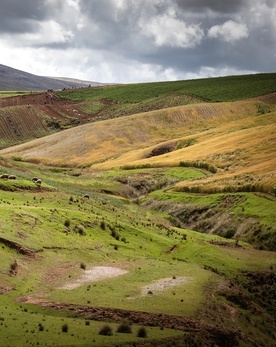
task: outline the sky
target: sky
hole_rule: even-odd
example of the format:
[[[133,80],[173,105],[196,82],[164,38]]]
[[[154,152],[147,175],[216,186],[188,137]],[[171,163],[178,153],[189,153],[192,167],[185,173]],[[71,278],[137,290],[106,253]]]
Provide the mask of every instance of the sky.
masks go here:
[[[131,83],[189,79],[276,71],[276,0],[0,0],[0,64],[42,76],[68,77],[106,83]]]

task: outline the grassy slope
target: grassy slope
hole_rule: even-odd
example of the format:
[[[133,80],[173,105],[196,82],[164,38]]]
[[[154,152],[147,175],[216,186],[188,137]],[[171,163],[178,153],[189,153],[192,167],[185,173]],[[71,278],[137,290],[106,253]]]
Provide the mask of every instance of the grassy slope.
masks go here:
[[[275,74],[256,74],[258,75],[236,76],[186,81],[164,82],[110,86],[94,88],[70,90],[56,93],[64,102],[68,100],[68,107],[59,105],[59,100],[46,98],[38,102],[36,93],[16,101],[20,104],[25,100],[26,105],[25,110],[21,107],[4,107],[3,112],[9,116],[10,124],[5,124],[5,116],[0,115],[0,148],[4,148],[55,132],[61,130],[85,123],[114,118],[177,106],[186,105],[209,101],[213,102],[222,101],[232,101],[261,95],[275,91]],[[31,105],[36,114],[36,118],[40,117],[40,123],[30,129],[26,129],[26,125],[21,119],[26,112],[27,105]],[[5,129],[14,135],[7,134]],[[31,111],[29,116],[33,118]]]
[[[233,103],[203,104],[181,106],[160,111],[156,111],[80,126],[76,129],[71,129],[24,144],[0,151],[0,155],[20,157],[24,160],[66,166],[91,166],[98,169],[107,169],[129,165],[178,166],[181,161],[189,161],[202,160],[218,168],[217,174],[207,180],[208,185],[224,188],[231,179],[231,185],[246,184],[247,175],[254,175],[254,184],[262,185],[262,190],[269,191],[275,186],[275,179],[273,175],[275,166],[273,136],[275,129],[275,106],[254,99],[249,101],[242,101]],[[169,144],[174,147],[174,151],[158,156],[148,157],[154,148]],[[264,115],[259,111],[265,108]],[[187,147],[188,142],[193,144]]]
[[[158,214],[146,210],[125,200],[99,193],[102,189],[97,185],[104,180],[110,181],[110,177],[119,172],[94,173],[93,181],[87,186],[92,177],[90,171],[83,171],[79,177],[79,170],[73,169],[44,168],[18,162],[8,170],[16,172],[21,182],[21,189],[13,191],[1,191],[0,208],[0,236],[19,243],[26,248],[38,251],[35,259],[17,253],[4,244],[0,253],[1,269],[0,287],[4,301],[0,301],[1,337],[0,346],[21,346],[23,340],[26,346],[38,343],[51,346],[54,340],[57,346],[79,345],[85,347],[94,339],[94,346],[105,346],[120,342],[137,340],[134,333],[129,336],[116,334],[112,337],[100,337],[97,332],[104,323],[91,321],[89,326],[85,324],[85,320],[80,317],[70,318],[67,315],[49,310],[42,310],[32,305],[15,302],[22,296],[70,303],[179,315],[189,317],[199,317],[211,324],[216,324],[222,329],[228,328],[231,321],[231,329],[242,328],[245,334],[250,334],[257,341],[271,343],[271,325],[268,314],[261,310],[253,313],[250,306],[241,309],[239,305],[225,299],[220,290],[231,282],[240,287],[241,293],[248,296],[247,289],[242,289],[245,279],[240,271],[267,271],[275,262],[274,253],[257,251],[245,245],[239,248],[234,247],[234,241],[226,241],[214,235],[205,235],[182,229],[173,228]],[[72,291],[56,289],[67,280],[76,278],[82,274],[81,263],[86,264],[87,268],[96,265],[108,265],[117,266],[127,269],[130,273],[116,279],[99,282],[92,286],[85,285]],[[157,294],[140,297],[140,288],[159,279],[173,276],[177,277],[186,276],[193,278],[188,283]],[[148,328],[149,338],[160,338],[179,334],[178,331],[156,328]],[[40,193],[31,189],[36,186],[29,179],[37,174],[41,176],[44,182]],[[18,265],[17,274],[10,277],[9,270],[16,259]],[[84,225],[85,235],[82,236],[75,231],[79,224]],[[69,327],[69,334],[61,334],[61,326],[66,323]],[[89,192],[91,199],[83,201],[80,197],[85,192]],[[220,247],[212,242],[226,242],[230,247]],[[118,241],[111,236],[111,228],[119,234]],[[212,300],[208,299],[208,288],[212,289]],[[71,221],[69,228],[63,226],[66,219]],[[5,187],[11,187],[16,182],[7,182]],[[39,333],[39,324],[43,325],[45,330]],[[199,313],[204,306],[209,311]],[[261,328],[266,320],[266,332]],[[133,325],[133,332],[137,331],[139,326]],[[236,313],[230,316],[231,306]],[[173,175],[180,178],[180,170]],[[188,177],[190,169],[184,169]],[[191,169],[190,177],[196,174]],[[115,329],[119,324],[110,324]],[[105,221],[105,229],[101,226]],[[217,307],[215,311],[210,305]]]
[[[81,101],[104,98],[110,100],[125,103],[138,103],[146,100],[150,100],[162,96],[181,94],[192,95],[209,101],[216,102],[241,100],[275,92],[275,85],[276,73],[261,74],[242,76],[234,76],[193,80],[169,82],[159,82],[153,83],[133,84],[114,86],[107,86],[99,88],[95,88],[80,90],[75,90],[56,93],[59,97],[76,101]]]
[[[24,91],[0,91],[0,98],[4,98],[14,96],[27,94],[30,92]]]
[[[1,266],[0,289],[2,293],[0,303],[0,346],[40,345],[79,346],[106,346],[124,342],[139,342],[135,334],[139,326],[133,325],[134,335],[116,334],[112,337],[100,337],[97,330],[105,323],[92,321],[89,326],[78,314],[70,315],[17,301],[20,296],[86,305],[130,309],[198,318],[223,330],[230,329],[232,337],[238,329],[260,344],[272,345],[274,339],[272,313],[274,307],[272,275],[275,264],[275,253],[253,249],[240,241],[241,247],[235,247],[235,240],[226,240],[214,235],[207,235],[171,226],[172,216],[167,210],[149,210],[145,208],[150,200],[152,205],[167,203],[183,212],[193,205],[217,209],[229,213],[230,222],[239,222],[244,217],[251,219],[253,233],[260,237],[260,245],[271,239],[275,233],[273,220],[275,200],[271,195],[246,193],[202,194],[182,193],[185,188],[220,191],[230,184],[233,188],[245,184],[262,184],[264,190],[274,187],[273,137],[275,112],[273,102],[255,100],[246,102],[185,106],[84,126],[1,152],[2,156],[16,156],[16,161],[0,158],[0,171],[18,175],[16,181],[0,181],[0,236],[37,252],[35,259],[18,253],[3,243],[0,255]],[[85,286],[69,291],[56,289],[67,280],[77,278],[82,274],[81,263],[89,267],[96,265],[108,265],[119,266],[129,270],[128,274],[119,278]],[[187,276],[193,279],[187,283],[156,295],[139,296],[141,286],[149,284],[158,278]],[[202,160],[217,167],[216,175],[202,169],[175,167],[183,160]],[[155,191],[148,196],[140,197],[134,204],[115,195],[136,197],[130,187],[138,184],[146,189],[144,195],[151,189]],[[163,338],[167,336],[178,335],[180,331],[156,328],[148,328],[150,338]],[[43,162],[64,164],[91,164],[98,169],[43,167]],[[174,143],[176,150],[156,157],[146,158],[154,148]],[[18,152],[25,146],[30,147],[32,160],[41,164],[35,165],[19,161],[28,152]],[[34,176],[41,176],[43,184],[40,191],[30,180]],[[189,337],[200,344],[200,333],[193,332]],[[18,266],[16,276],[9,273],[16,259]],[[69,326],[69,334],[61,333],[61,326],[66,322]],[[76,232],[79,225],[84,226],[85,236]],[[266,231],[256,229],[255,217]],[[83,193],[90,193],[90,200],[81,200]],[[112,229],[120,235],[118,240],[111,236]],[[255,272],[255,283],[246,271]],[[80,146],[82,135],[87,142],[85,146]],[[66,219],[72,221],[68,229],[64,224]],[[162,94],[161,85],[156,94],[159,98]],[[67,148],[76,138],[75,147]],[[43,324],[45,331],[39,331],[39,324]],[[55,161],[58,152],[63,160]],[[109,323],[115,330],[118,324]],[[41,143],[40,152],[35,146]],[[172,189],[177,181],[177,191]],[[118,167],[124,167],[133,170],[123,170]],[[252,345],[242,341],[240,345]],[[113,167],[117,170],[105,171]],[[183,337],[179,345],[184,345]]]

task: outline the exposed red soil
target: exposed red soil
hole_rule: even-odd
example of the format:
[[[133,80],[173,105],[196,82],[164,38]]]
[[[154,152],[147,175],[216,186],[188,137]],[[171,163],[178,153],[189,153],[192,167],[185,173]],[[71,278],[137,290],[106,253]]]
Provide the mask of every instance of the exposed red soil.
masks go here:
[[[63,100],[58,98],[51,92],[42,92],[40,93],[30,94],[18,96],[9,97],[5,98],[0,98],[0,107],[20,106],[27,105],[31,105],[35,106],[49,116],[54,119],[59,120],[67,120],[71,118],[78,119],[83,122],[89,121],[92,116],[82,111],[77,107],[77,103],[72,102],[67,100]]]
[[[18,106],[25,105],[30,105],[51,104],[60,104],[69,103],[66,101],[55,98],[53,94],[49,92],[41,92],[43,93],[30,94],[18,96],[9,97],[5,98],[0,98],[0,107]]]

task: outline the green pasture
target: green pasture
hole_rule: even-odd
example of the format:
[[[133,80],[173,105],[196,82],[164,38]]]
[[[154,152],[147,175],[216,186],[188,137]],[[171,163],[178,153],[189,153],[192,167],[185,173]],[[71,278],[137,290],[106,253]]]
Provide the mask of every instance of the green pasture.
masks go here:
[[[30,92],[28,91],[0,91],[0,98],[3,98],[15,96],[19,95],[30,94]]]
[[[256,217],[272,231],[275,197],[263,194],[243,193],[205,195],[174,192],[170,185],[156,190],[134,201],[118,196],[124,185],[123,181],[148,180],[171,182],[198,179],[210,173],[195,168],[177,167],[103,171],[95,171],[79,168],[46,167],[13,160],[8,161],[2,160],[0,171],[16,174],[17,180],[0,180],[0,237],[19,244],[34,253],[33,258],[21,253],[1,242],[0,261],[1,265],[0,290],[0,346],[7,347],[35,346],[112,346],[116,343],[134,343],[142,340],[136,336],[140,326],[132,324],[132,334],[120,334],[116,332],[119,323],[88,320],[72,314],[25,303],[20,298],[28,296],[34,298],[94,307],[104,307],[198,318],[205,305],[213,304],[216,308],[215,317],[209,322],[223,325],[229,317],[228,311],[223,308],[228,301],[213,291],[210,297],[212,286],[225,287],[243,285],[247,282],[242,274],[247,271],[268,271],[276,265],[274,252],[260,251],[241,241],[237,247],[235,240],[171,226],[167,213],[146,209],[146,200],[162,201],[177,205],[193,204],[227,209],[236,216],[243,215]],[[271,323],[267,323],[266,332],[260,333],[262,319],[267,321],[267,314],[245,310],[230,302],[237,312],[236,321],[231,324],[258,339],[270,343]],[[115,278],[85,283],[74,289],[60,289],[65,283],[77,281],[88,270],[96,266],[113,266],[128,270],[126,274]],[[146,327],[149,336],[144,341],[182,335],[184,332],[156,327]],[[144,289],[163,279],[174,281],[182,278],[187,280],[163,289]],[[98,335],[100,328],[107,324],[113,329],[113,336]],[[40,177],[43,181],[40,189],[30,180],[34,176]],[[16,261],[18,273],[12,274],[11,270]],[[231,206],[222,206],[228,198],[232,202]],[[61,330],[65,324],[69,327],[67,333]],[[86,199],[81,196],[87,192],[90,198]],[[249,315],[252,323],[248,323]]]
[[[14,346],[18,347],[25,346],[61,346],[59,347],[78,346],[84,347],[93,346],[113,346],[118,343],[133,343],[142,339],[137,337],[137,332],[141,327],[137,325],[131,325],[132,332],[128,334],[118,333],[117,330],[119,323],[110,323],[88,320],[80,318],[67,317],[62,315],[58,316],[55,313],[48,310],[38,310],[34,307],[22,304],[14,304],[12,298],[6,298],[5,304],[0,303],[0,328],[1,334],[0,347]],[[181,332],[171,329],[161,329],[158,327],[147,327],[147,338],[142,340],[155,339],[156,340],[175,336],[179,336]],[[99,335],[99,330],[107,324],[111,327],[113,335],[109,336]],[[62,326],[67,325],[68,331],[63,333]]]
[[[182,81],[168,82],[162,82],[107,86],[94,88],[57,92],[56,95],[61,98],[76,101],[82,101],[90,99],[105,99],[125,103],[139,103],[148,100],[175,93],[193,95],[191,96],[200,97],[212,102],[241,100],[267,94],[275,91],[275,85],[276,73],[260,74],[241,76],[233,76]]]

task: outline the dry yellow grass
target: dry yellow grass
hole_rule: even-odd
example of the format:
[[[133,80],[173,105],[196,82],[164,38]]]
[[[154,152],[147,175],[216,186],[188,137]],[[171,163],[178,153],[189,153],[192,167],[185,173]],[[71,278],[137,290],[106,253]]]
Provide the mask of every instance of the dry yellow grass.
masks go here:
[[[275,105],[269,104],[269,113],[259,114],[258,110],[263,101],[251,99],[253,100],[229,103],[201,104],[176,107],[85,125],[71,129],[24,144],[1,150],[0,155],[6,157],[16,156],[26,160],[55,165],[77,166],[92,165],[94,169],[108,169],[125,165],[133,165],[150,164],[155,166],[179,165],[179,161],[189,161],[202,160],[218,168],[218,172],[214,177],[207,180],[223,180],[232,176],[253,174],[267,184],[274,185],[276,164],[275,159]],[[186,142],[192,139],[196,142],[192,145],[158,156],[147,158],[152,149],[162,144]]]

